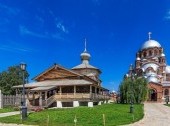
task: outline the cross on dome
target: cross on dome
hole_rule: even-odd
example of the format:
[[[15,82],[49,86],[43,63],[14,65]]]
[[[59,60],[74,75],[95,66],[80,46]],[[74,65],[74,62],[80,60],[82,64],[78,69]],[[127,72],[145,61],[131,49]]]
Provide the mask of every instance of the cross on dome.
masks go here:
[[[85,39],[85,48],[84,52],[87,52],[86,45],[86,37]]]
[[[149,38],[150,41],[151,39],[151,34],[153,33],[149,32],[148,34]]]

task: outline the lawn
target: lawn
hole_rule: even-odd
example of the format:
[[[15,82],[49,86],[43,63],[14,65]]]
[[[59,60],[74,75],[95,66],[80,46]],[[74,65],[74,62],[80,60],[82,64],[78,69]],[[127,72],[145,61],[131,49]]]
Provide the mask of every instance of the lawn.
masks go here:
[[[170,104],[163,104],[166,106],[170,107]]]
[[[0,109],[0,113],[3,113],[16,111],[13,107],[9,106],[7,107],[3,107],[5,108]]]
[[[84,107],[73,108],[65,109],[53,109],[45,110],[40,112],[32,113],[29,115],[27,120],[23,122],[25,124],[35,125],[44,126],[74,126],[74,120],[76,114],[77,123],[77,126],[103,126],[103,114],[105,114],[105,118],[106,126],[110,126],[128,124],[139,120],[143,118],[143,105],[134,105],[134,114],[129,113],[129,105],[125,104],[105,104],[100,106],[96,106],[92,108]],[[0,118],[0,122],[7,123],[22,123],[22,122],[19,115],[16,116],[6,117]]]

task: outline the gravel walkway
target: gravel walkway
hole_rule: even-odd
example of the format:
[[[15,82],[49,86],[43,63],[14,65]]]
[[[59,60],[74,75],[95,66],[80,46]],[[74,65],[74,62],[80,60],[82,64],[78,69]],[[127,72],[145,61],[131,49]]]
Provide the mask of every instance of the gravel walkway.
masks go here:
[[[143,119],[138,122],[134,123],[135,124],[125,125],[128,126],[170,126],[170,107],[168,107],[164,105],[161,103],[145,103],[144,106],[145,115]]]

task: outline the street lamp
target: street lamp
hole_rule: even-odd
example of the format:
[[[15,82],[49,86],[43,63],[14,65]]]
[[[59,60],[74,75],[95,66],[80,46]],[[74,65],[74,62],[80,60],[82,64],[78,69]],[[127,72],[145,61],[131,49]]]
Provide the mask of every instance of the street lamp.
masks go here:
[[[26,70],[26,64],[25,63],[21,63],[20,66],[21,70],[22,70],[23,84],[22,94],[23,96],[21,100],[21,105],[22,117],[21,115],[22,119],[22,120],[27,119],[27,109],[25,95],[25,74],[24,74]]]
[[[133,68],[132,64],[131,63],[130,69],[130,73],[131,77],[130,75],[132,81],[131,86],[131,90],[130,103],[130,113],[133,113],[134,112],[134,108],[132,99],[132,95],[133,89],[132,91],[133,85],[132,85],[134,78],[135,74]]]

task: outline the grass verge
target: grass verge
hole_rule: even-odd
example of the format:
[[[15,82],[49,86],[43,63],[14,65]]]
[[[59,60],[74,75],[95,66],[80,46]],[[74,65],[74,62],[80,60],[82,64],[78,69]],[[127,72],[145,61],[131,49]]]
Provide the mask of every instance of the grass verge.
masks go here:
[[[76,115],[77,122],[77,126],[103,126],[103,113],[105,116],[105,122],[106,126],[110,126],[127,124],[135,122],[143,118],[144,114],[143,109],[143,105],[134,105],[134,114],[129,113],[129,108],[130,106],[126,104],[105,104],[100,106],[96,106],[92,108],[84,107],[73,108],[65,109],[50,109],[35,113],[31,113],[28,117],[28,119],[22,122],[20,116],[20,115],[13,116],[0,118],[0,122],[7,123],[17,123],[17,124],[21,123],[33,125],[46,126],[74,126],[74,122],[75,116]]]
[[[17,108],[10,106],[6,106],[8,107],[5,107],[1,109],[0,108],[0,113],[4,113],[8,112],[19,111],[19,109],[15,109]]]

